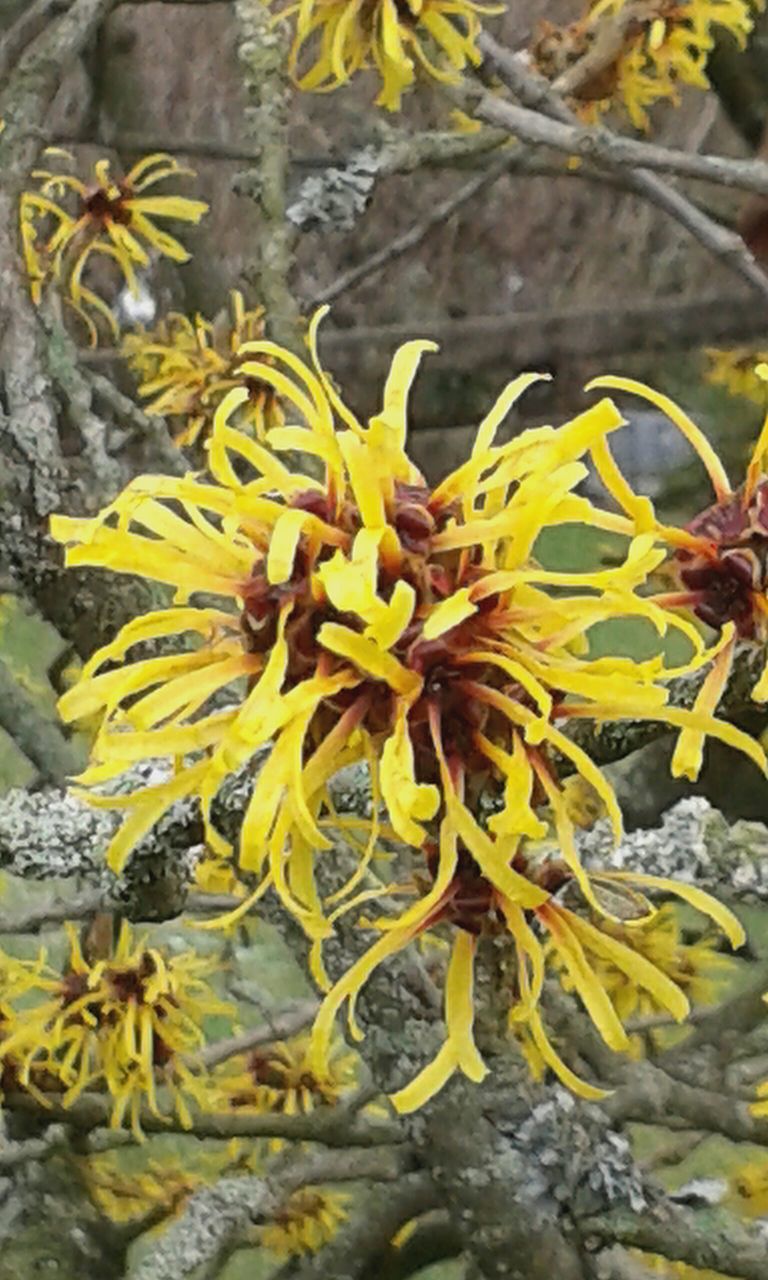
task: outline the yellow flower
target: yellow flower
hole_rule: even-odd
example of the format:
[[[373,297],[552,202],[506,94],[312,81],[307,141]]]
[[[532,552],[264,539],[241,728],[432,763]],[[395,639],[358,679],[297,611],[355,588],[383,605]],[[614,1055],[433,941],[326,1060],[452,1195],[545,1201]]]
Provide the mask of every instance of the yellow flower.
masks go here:
[[[278,1042],[256,1049],[226,1065],[221,1074],[214,1078],[209,1108],[219,1110],[223,1107],[232,1111],[290,1115],[309,1114],[317,1107],[336,1106],[354,1086],[356,1078],[356,1062],[354,1054],[333,1052],[322,1071],[317,1070],[311,1059],[309,1037],[303,1034],[288,1042]],[[269,1150],[278,1151],[285,1145],[281,1139],[275,1138],[269,1141]]]
[[[768,351],[743,347],[729,350],[715,349],[707,349],[705,353],[709,361],[705,376],[710,383],[724,387],[731,395],[743,397],[764,408],[768,402],[768,382],[757,373],[757,367],[768,361]]]
[[[318,1106],[335,1106],[355,1082],[355,1059],[353,1053],[332,1054],[325,1071],[317,1073],[310,1059],[309,1036],[301,1035],[288,1042],[278,1042],[258,1048],[227,1064],[224,1072],[216,1081],[218,1103],[233,1110],[290,1115],[308,1114]]]
[[[455,83],[467,65],[478,66],[482,60],[476,41],[481,29],[479,15],[503,12],[503,5],[484,5],[473,0],[301,0],[285,9],[280,16],[296,14],[296,30],[288,64],[299,88],[309,91],[328,92],[346,83],[360,70],[374,65],[383,83],[376,102],[390,110],[399,110],[403,92],[413,84],[417,69],[445,83]],[[302,73],[297,69],[309,45],[310,68]]]
[[[44,282],[49,276],[66,286],[70,301],[87,326],[93,345],[97,340],[97,329],[84,307],[92,307],[117,337],[120,333],[112,310],[94,291],[83,284],[82,276],[92,254],[97,253],[114,261],[132,292],[138,294],[136,268],[149,265],[149,249],[176,262],[186,262],[190,255],[179,241],[156,225],[155,218],[168,218],[197,224],[209,208],[205,202],[174,195],[144,195],[145,190],[169,177],[195,175],[166,153],[157,153],[144,157],[123,177],[115,180],[110,173],[110,162],[105,159],[96,162],[90,184],[69,173],[35,170],[32,176],[38,180],[38,189],[22,193],[20,210],[22,241],[33,300],[39,302]],[[59,148],[50,148],[47,154],[72,158]],[[67,196],[74,197],[75,209],[68,208]]]
[[[640,7],[632,0],[593,0],[583,20],[561,29],[544,23],[531,52],[543,74],[553,78],[589,50],[604,22],[631,17],[625,24],[623,45],[616,57],[582,86],[577,95],[589,119],[617,104],[622,104],[634,126],[645,131],[649,126],[648,107],[662,99],[679,102],[679,85],[686,84],[707,90],[710,86],[705,69],[719,29],[729,32],[743,49],[754,25],[753,8],[763,8],[762,0],[752,4],[749,0],[652,0]]]
[[[734,491],[720,459],[697,425],[668,397],[634,380],[601,376],[588,385],[592,388],[620,390],[643,398],[667,416],[692,445],[705,466],[717,500],[693,518],[682,531],[656,525],[657,533],[676,548],[664,568],[674,576],[679,589],[653,597],[660,606],[689,609],[703,622],[721,632],[719,653],[702,686],[694,709],[707,714],[715,710],[727,681],[738,641],[754,642],[763,650],[768,642],[768,579],[764,568],[768,546],[768,479],[764,467],[768,446],[768,415],[754,447],[743,484]],[[702,740],[698,734],[682,733],[676,758],[679,772],[694,777],[700,765]],[[639,500],[623,481],[611,490],[625,511],[640,513]],[[751,695],[756,702],[768,701],[768,659]],[[758,365],[758,377],[768,376],[768,366]],[[608,470],[603,477],[610,483]]]
[[[719,984],[716,975],[732,965],[732,960],[716,951],[717,939],[708,936],[693,944],[686,944],[682,939],[678,912],[672,904],[666,904],[647,921],[636,924],[622,924],[612,920],[602,920],[600,927],[604,935],[622,943],[646,959],[683,991],[694,1006],[712,1004],[716,996]],[[621,1022],[661,1012],[661,1007],[652,989],[639,985],[632,974],[618,967],[607,957],[596,961],[594,967],[601,984],[610,997]],[[642,1035],[634,1034],[629,1037],[632,1057],[643,1057],[646,1043]],[[557,967],[562,971],[562,961],[556,956]],[[570,989],[567,976],[563,984]]]
[[[146,413],[180,419],[174,438],[179,445],[191,444],[210,431],[215,409],[227,392],[240,385],[245,386],[249,394],[240,411],[237,425],[252,429],[259,439],[263,439],[267,430],[284,422],[277,395],[271,386],[256,378],[247,379],[240,375],[240,347],[263,337],[263,308],[245,309],[242,294],[234,289],[230,295],[230,320],[209,322],[198,314],[193,322],[183,315],[171,312],[151,331],[140,329],[126,335],[122,344],[123,355],[139,380],[138,394],[147,400]]]
[[[185,1095],[197,1096],[202,1086],[182,1056],[201,1048],[204,1039],[200,1021],[208,1014],[230,1012],[230,1008],[214,997],[203,977],[214,964],[191,953],[170,957],[141,940],[134,944],[129,924],[124,922],[113,956],[90,963],[84,957],[76,929],[69,925],[70,955],[68,967],[61,975],[39,974],[34,988],[48,997],[41,1003],[16,1012],[15,1024],[0,1042],[0,1061],[18,1063],[20,1085],[32,1089],[35,1070],[41,1070],[63,1090],[62,1104],[69,1107],[87,1087],[105,1085],[113,1099],[111,1125],[118,1128],[128,1112],[135,1135],[140,1136],[139,1110],[144,1099],[155,1116],[161,1114],[156,1088],[158,1081],[166,1086],[181,1122],[189,1128],[191,1118]]]
[[[272,886],[312,940],[311,971],[325,985],[320,946],[338,915],[376,897],[384,888],[365,887],[381,830],[381,804],[398,839],[422,854],[414,905],[381,924],[381,937],[328,994],[314,1029],[312,1070],[325,1071],[338,1008],[354,997],[377,964],[442,921],[453,926],[454,940],[446,981],[448,1039],[435,1062],[395,1099],[401,1109],[418,1105],[459,1069],[478,1080],[485,1070],[471,1036],[474,939],[495,920],[512,934],[521,967],[515,1017],[526,1020],[548,1064],[575,1080],[548,1045],[537,1011],[544,957],[531,912],[578,977],[574,984],[608,1043],[626,1050],[627,1036],[583,953],[609,955],[678,1018],[688,1008],[684,995],[659,970],[550,898],[569,879],[598,916],[606,914],[580,863],[554,760],[558,753],[593,787],[619,836],[622,822],[612,788],[592,760],[558,727],[575,718],[661,720],[692,735],[714,734],[766,767],[762,749],[744,733],[704,712],[668,707],[664,679],[716,662],[728,636],[707,652],[694,625],[637,593],[666,554],[650,505],[630,495],[630,515],[604,513],[576,494],[590,454],[616,494],[605,437],[625,421],[605,399],[558,428],[530,429],[504,445],[494,443],[499,425],[536,375],[522,375],[508,385],[481,424],[469,459],[432,490],[405,453],[407,395],[428,342],[408,341],[395,355],[380,410],[364,427],[347,407],[316,359],[318,313],[309,329],[313,367],[265,339],[243,346],[241,373],[272,386],[286,409],[307,425],[274,428],[263,445],[229,425],[249,395],[244,387],[230,391],[217,408],[207,450],[211,478],[140,477],[94,519],[54,518],[52,534],[68,546],[66,562],[140,574],[175,587],[174,605],[131,622],[86,664],[81,682],[60,699],[65,720],[102,715],[90,767],[81,778],[94,804],[127,812],[107,854],[115,871],[168,807],[185,796],[200,796],[209,848],[221,859],[231,850],[211,821],[211,805],[223,781],[235,771],[260,765],[240,833],[240,865],[258,887],[226,921],[238,919]],[[326,787],[341,766],[360,761],[369,767],[373,807],[357,866],[345,884],[324,900],[316,880],[317,863],[333,854],[328,829],[338,823]],[[531,555],[545,526],[583,523],[627,536],[625,557],[613,567],[584,574],[543,570]],[[683,668],[667,668],[661,655],[641,662],[619,655],[590,657],[589,635],[596,624],[619,615],[644,619],[661,635],[675,627],[690,641],[692,656]],[[92,794],[140,760],[171,756],[176,766],[168,781],[116,796]],[[558,867],[527,852],[523,842],[547,832],[535,807],[549,804],[562,855]],[[737,945],[743,933],[729,912],[689,886],[670,887],[714,917]],[[196,647],[126,661],[132,648],[157,638],[192,634]],[[325,467],[324,481],[289,470],[278,458],[283,450],[315,455]],[[499,796],[498,812],[481,822],[477,800],[491,789]],[[611,881],[670,888],[669,883],[613,873]],[[692,767],[687,747],[679,767]]]
[[[768,1160],[752,1160],[733,1170],[729,1177],[729,1188],[728,1203],[738,1214],[752,1218],[765,1218],[768,1214]]]
[[[345,1193],[331,1192],[315,1187],[304,1187],[293,1193],[279,1210],[271,1222],[262,1228],[259,1233],[260,1243],[280,1257],[287,1258],[318,1251],[332,1239],[347,1216],[346,1207],[350,1197]]]

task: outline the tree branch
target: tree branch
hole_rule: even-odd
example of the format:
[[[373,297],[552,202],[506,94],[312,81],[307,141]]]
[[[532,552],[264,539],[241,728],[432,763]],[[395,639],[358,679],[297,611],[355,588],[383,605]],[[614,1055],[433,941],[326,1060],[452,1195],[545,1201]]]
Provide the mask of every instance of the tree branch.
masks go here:
[[[247,1240],[253,1228],[274,1218],[289,1195],[302,1186],[362,1180],[398,1183],[411,1161],[403,1150],[368,1152],[341,1151],[311,1155],[288,1163],[278,1160],[269,1167],[264,1177],[225,1178],[192,1196],[181,1214],[149,1252],[129,1270],[126,1280],[179,1280],[205,1263],[224,1259],[238,1240]]]
[[[245,185],[241,177],[235,187],[239,194],[248,194],[257,200],[262,217],[255,274],[259,298],[265,308],[268,331],[276,341],[294,349],[300,342],[299,311],[289,286],[289,278],[293,260],[292,242],[293,234],[286,217],[286,193],[289,148],[288,135],[291,92],[287,74],[287,48],[285,24],[276,25],[268,8],[259,0],[235,0],[234,8],[240,32],[238,52],[246,90],[250,103],[246,113],[248,129],[258,150],[259,162]]]
[[[757,1230],[748,1228],[731,1219],[723,1217],[713,1221],[709,1215],[697,1214],[666,1204],[656,1211],[640,1214],[617,1210],[587,1219],[580,1224],[584,1233],[607,1242],[614,1242],[660,1254],[671,1260],[684,1262],[695,1267],[712,1269],[748,1280],[766,1280],[766,1247],[764,1238]]]
[[[378,1188],[364,1196],[362,1204],[357,1205],[349,1221],[326,1247],[298,1268],[293,1280],[355,1280],[384,1280],[384,1260],[391,1250],[390,1242],[396,1233],[405,1223],[436,1207],[441,1202],[430,1173],[426,1171],[407,1174],[383,1197]]]
[[[768,278],[756,262],[739,237],[721,227],[684,196],[647,170],[631,168],[627,173],[632,190],[658,207],[676,220],[705,248],[749,284],[768,306]],[[479,37],[479,46],[496,68],[502,80],[527,109],[567,126],[579,125],[577,119],[546,80],[530,71],[521,57],[504,48],[486,32]],[[504,124],[513,133],[525,138],[528,116],[521,116],[519,110],[487,91],[482,91],[478,102],[472,102],[472,110],[481,118],[494,125]],[[600,161],[612,168],[623,167],[614,159],[604,158]],[[697,156],[692,158],[699,162],[710,158]],[[606,130],[597,130],[596,135],[608,134]]]
[[[409,338],[428,334],[442,345],[439,359],[454,370],[476,372],[490,366],[508,366],[510,349],[514,350],[516,370],[621,354],[698,348],[705,345],[726,345],[764,339],[768,333],[768,320],[758,308],[748,306],[744,295],[704,296],[683,301],[666,297],[615,308],[574,308],[570,310],[526,310],[510,313],[471,316],[461,320],[417,319],[386,325],[357,326],[340,330],[325,326],[320,333],[320,348],[331,357],[353,358],[357,352],[365,352],[366,369],[371,375],[388,369],[392,347]]]
[[[83,763],[82,753],[65,736],[58,722],[42,713],[36,702],[16,679],[0,657],[0,724],[13,739],[38,771],[43,781],[51,783],[63,783],[66,778],[78,772]]]
[[[312,304],[329,303],[371,275],[382,270],[399,257],[421,244],[435,228],[443,224],[468,202],[495,184],[498,180],[515,167],[515,157],[505,156],[495,162],[484,172],[470,179],[456,192],[442,201],[438,202],[427,217],[390,241],[362,262],[343,273],[314,297]]]
[[[358,1116],[340,1106],[320,1108],[306,1115],[290,1115],[235,1112],[218,1114],[195,1114],[192,1129],[185,1129],[175,1117],[164,1118],[143,1107],[140,1114],[141,1128],[148,1133],[190,1133],[197,1138],[279,1138],[288,1141],[315,1142],[331,1148],[351,1147],[374,1148],[405,1142],[405,1134],[396,1121]],[[112,1100],[106,1095],[84,1092],[70,1107],[64,1107],[57,1094],[45,1095],[48,1106],[43,1106],[30,1095],[23,1093],[9,1093],[3,1103],[7,1110],[67,1124],[74,1131],[85,1133],[108,1125],[112,1109]]]
[[[268,1023],[251,1029],[239,1035],[213,1042],[188,1059],[188,1065],[209,1070],[236,1055],[247,1052],[259,1046],[292,1037],[309,1025],[319,1008],[319,1002],[315,1000],[305,1000],[291,1008],[271,1014]]]
[[[734,1142],[745,1142],[768,1145],[768,1119],[752,1115],[746,1102],[722,1093],[688,1084],[647,1060],[629,1064],[617,1059],[616,1072],[621,1084],[603,1106],[612,1120],[623,1123],[629,1122],[668,1125],[672,1116],[684,1122],[688,1128],[722,1135]]]

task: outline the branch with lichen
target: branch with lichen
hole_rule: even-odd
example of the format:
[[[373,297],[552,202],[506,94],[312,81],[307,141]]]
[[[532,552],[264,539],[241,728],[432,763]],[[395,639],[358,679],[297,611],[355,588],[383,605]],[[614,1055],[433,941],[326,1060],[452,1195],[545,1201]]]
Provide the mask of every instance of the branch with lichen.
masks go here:
[[[585,1233],[604,1244],[614,1242],[662,1255],[667,1259],[684,1262],[693,1267],[714,1269],[747,1280],[766,1280],[766,1250],[764,1236],[755,1228],[749,1228],[728,1217],[716,1220],[665,1204],[651,1213],[632,1213],[624,1209],[587,1218],[581,1225]]]
[[[181,1214],[149,1252],[129,1270],[126,1280],[179,1280],[201,1266],[227,1257],[234,1243],[244,1243],[253,1238],[254,1230],[274,1218],[290,1194],[303,1186],[364,1180],[380,1183],[398,1182],[412,1162],[406,1152],[393,1150],[324,1153],[307,1156],[290,1162],[277,1161],[260,1177],[250,1176],[224,1179],[192,1196]]]
[[[290,288],[290,276],[293,259],[293,233],[286,216],[286,195],[289,160],[288,121],[291,91],[286,69],[287,45],[284,28],[275,23],[267,6],[259,0],[236,0],[234,7],[239,30],[238,52],[248,104],[245,113],[247,128],[258,151],[258,164],[238,186],[239,193],[251,196],[258,203],[262,222],[256,260],[253,271],[260,301],[265,306],[270,336],[291,348],[296,348],[300,341],[300,319],[297,305]]]

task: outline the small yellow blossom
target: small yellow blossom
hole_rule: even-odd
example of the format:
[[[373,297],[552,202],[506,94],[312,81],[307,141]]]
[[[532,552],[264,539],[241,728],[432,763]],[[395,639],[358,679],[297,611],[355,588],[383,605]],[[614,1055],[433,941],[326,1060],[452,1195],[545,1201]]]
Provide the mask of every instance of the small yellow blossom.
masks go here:
[[[176,419],[175,441],[180,445],[192,444],[211,430],[214,410],[228,392],[239,385],[245,386],[249,394],[240,411],[238,426],[252,429],[261,440],[268,430],[284,423],[277,395],[272,386],[259,379],[240,376],[240,347],[263,337],[263,308],[246,309],[241,292],[233,290],[230,295],[230,317],[210,322],[198,314],[193,321],[175,311],[163,318],[152,331],[139,329],[123,337],[122,349],[129,366],[139,379],[138,393],[147,402],[146,413]]]
[[[108,159],[96,161],[91,182],[86,182],[71,173],[34,170],[31,176],[38,181],[37,189],[22,193],[20,211],[22,244],[33,300],[39,302],[45,281],[50,278],[65,286],[69,300],[85,323],[94,346],[98,338],[96,325],[85,308],[92,308],[117,338],[120,332],[113,311],[97,293],[83,283],[83,275],[93,253],[113,260],[134,295],[139,292],[136,268],[148,266],[150,250],[181,264],[191,256],[179,241],[156,224],[157,217],[197,224],[209,208],[205,202],[174,195],[145,195],[147,189],[168,178],[195,175],[166,153],[156,153],[142,158],[123,178],[113,178]],[[72,160],[70,154],[53,147],[46,153]]]
[[[552,896],[567,882],[599,919],[610,914],[581,864],[555,761],[563,755],[599,796],[618,839],[622,818],[608,779],[563,730],[572,719],[650,719],[683,731],[675,767],[695,771],[704,733],[717,736],[765,767],[765,753],[750,737],[701,708],[691,712],[667,705],[667,679],[718,662],[729,634],[707,651],[695,626],[639,592],[664,557],[667,536],[689,547],[690,535],[658,526],[650,506],[617,480],[605,437],[625,423],[610,400],[602,400],[557,429],[538,427],[497,445],[496,434],[508,411],[538,376],[523,374],[508,385],[481,424],[469,459],[431,489],[405,453],[408,392],[429,342],[409,341],[395,354],[379,412],[364,426],[344,403],[316,357],[317,314],[308,332],[312,366],[266,339],[244,345],[241,372],[272,385],[296,424],[273,428],[262,444],[230,425],[249,394],[243,386],[230,391],[217,408],[208,445],[209,478],[140,477],[95,518],[54,518],[52,534],[67,545],[67,562],[144,575],[175,587],[174,605],[134,620],[86,663],[81,682],[60,699],[64,719],[102,715],[90,767],[80,779],[92,803],[127,814],[106,855],[115,871],[171,804],[186,796],[200,797],[208,847],[221,859],[234,851],[212,822],[212,804],[226,777],[249,766],[257,776],[239,835],[240,866],[257,887],[225,921],[234,924],[271,886],[311,939],[311,972],[327,988],[320,947],[339,915],[377,897],[366,878],[382,832],[381,805],[398,840],[416,851],[411,906],[375,924],[379,938],[328,994],[314,1026],[311,1055],[314,1073],[326,1071],[338,1010],[354,1000],[375,966],[441,923],[450,927],[453,942],[445,980],[447,1039],[434,1062],[393,1099],[403,1111],[421,1105],[458,1069],[478,1081],[486,1071],[472,1037],[473,965],[477,936],[500,926],[511,934],[520,968],[513,1018],[526,1022],[546,1063],[591,1097],[597,1092],[575,1078],[548,1043],[538,1010],[544,970],[542,934],[561,955],[576,990],[608,1045],[626,1051],[627,1035],[589,960],[607,957],[679,1020],[689,1007],[683,991],[651,963]],[[317,881],[318,864],[332,855],[330,781],[340,767],[360,761],[368,765],[373,805],[358,863],[345,883],[325,898]],[[613,567],[585,573],[545,571],[531,554],[543,528],[583,524],[625,535],[625,556]],[[589,654],[593,626],[622,615],[644,619],[661,636],[674,627],[690,642],[689,661],[669,668],[661,651],[648,660]],[[601,880],[641,902],[645,886],[678,894],[712,917],[737,946],[744,933],[730,912],[693,887],[617,871]],[[95,793],[140,760],[171,756],[177,766],[168,781],[117,795]],[[628,514],[604,512],[576,493],[591,457]],[[135,645],[189,633],[197,646],[125,660]],[[526,847],[549,830],[536,809],[548,805],[558,844],[558,859],[541,859]],[[288,468],[279,458],[283,450],[315,455],[326,468],[323,481]],[[477,798],[490,790],[499,797],[498,811],[481,820]]]
[[[347,1194],[314,1187],[304,1187],[292,1193],[270,1222],[259,1231],[260,1243],[282,1258],[294,1257],[318,1251],[331,1240],[347,1217],[346,1206],[350,1200]]]
[[[710,936],[688,945],[682,939],[678,912],[672,904],[666,904],[647,921],[632,925],[623,925],[610,919],[600,923],[603,934],[620,942],[643,957],[664,974],[686,995],[693,1007],[714,1003],[724,971],[734,963],[716,950],[717,938]],[[594,963],[598,978],[611,999],[621,1022],[625,1024],[632,1019],[660,1013],[662,1009],[652,990],[639,985],[632,975],[613,964],[607,955]],[[647,1043],[643,1035],[633,1033],[630,1037],[630,1051],[633,1057],[643,1057]],[[557,967],[562,970],[562,961],[556,956]]]
[[[690,609],[698,619],[721,632],[721,648],[698,694],[695,709],[708,714],[716,708],[728,677],[738,641],[754,643],[763,650],[768,642],[768,579],[765,568],[768,545],[768,475],[764,469],[768,448],[768,415],[753,450],[743,484],[734,491],[719,457],[697,425],[672,399],[632,379],[601,376],[590,383],[590,388],[619,390],[645,399],[669,418],[696,450],[710,478],[716,501],[694,517],[682,531],[657,527],[658,534],[672,543],[675,549],[665,567],[675,578],[680,589],[653,597],[660,606]],[[702,738],[684,732],[677,750],[687,756],[687,765],[678,758],[681,772],[692,777],[700,762]],[[625,511],[640,512],[639,500],[624,482],[611,490]],[[768,659],[751,696],[758,702],[768,701]]]
[[[374,65],[383,83],[376,102],[390,110],[399,110],[403,92],[413,84],[418,70],[439,81],[454,84],[467,66],[478,66],[482,60],[476,41],[481,29],[480,15],[500,13],[504,6],[479,4],[474,0],[301,0],[282,11],[281,16],[296,15],[296,26],[289,66],[300,90],[327,92],[347,83],[358,71]],[[299,63],[310,63],[308,70],[299,71]]]
[[[648,107],[663,99],[678,103],[681,84],[708,90],[707,63],[720,30],[729,32],[743,49],[754,24],[754,9],[763,7],[762,0],[754,4],[747,0],[592,0],[583,19],[561,28],[549,22],[540,24],[531,53],[541,72],[552,79],[588,53],[598,39],[602,26],[613,21],[622,24],[623,40],[617,53],[610,43],[610,62],[594,70],[589,80],[581,86],[576,96],[587,118],[593,119],[612,106],[620,103],[637,129],[649,129]]]
[[[18,1010],[8,1034],[0,1040],[0,1062],[13,1062],[21,1087],[33,1089],[35,1071],[42,1071],[63,1093],[62,1104],[69,1107],[87,1087],[106,1087],[113,1100],[111,1125],[118,1128],[128,1112],[135,1135],[140,1136],[140,1106],[145,1100],[154,1115],[161,1114],[156,1084],[165,1084],[181,1122],[189,1128],[191,1117],[185,1094],[195,1099],[203,1086],[183,1057],[203,1046],[202,1018],[211,1013],[231,1013],[230,1007],[214,997],[203,977],[214,967],[212,962],[188,952],[171,958],[140,940],[134,944],[130,927],[125,921],[112,956],[91,963],[85,958],[76,929],[69,925],[70,953],[68,966],[60,976],[48,971],[38,973],[33,989],[46,997],[41,1003]]]
[[[739,1215],[751,1218],[761,1218],[768,1217],[768,1159],[750,1161],[733,1170],[729,1176],[728,1203]]]
[[[318,1072],[311,1060],[309,1037],[303,1034],[288,1042],[278,1042],[257,1048],[227,1064],[223,1072],[214,1080],[215,1106],[237,1111],[290,1115],[309,1114],[318,1106],[335,1106],[355,1084],[355,1059],[352,1053],[332,1053],[324,1071]],[[271,1141],[271,1149],[278,1150],[282,1144],[280,1138]]]
[[[745,347],[726,350],[720,349],[707,349],[705,353],[709,362],[705,375],[708,382],[725,388],[731,395],[746,398],[764,409],[768,403],[768,382],[757,373],[758,366],[768,362],[768,350]]]

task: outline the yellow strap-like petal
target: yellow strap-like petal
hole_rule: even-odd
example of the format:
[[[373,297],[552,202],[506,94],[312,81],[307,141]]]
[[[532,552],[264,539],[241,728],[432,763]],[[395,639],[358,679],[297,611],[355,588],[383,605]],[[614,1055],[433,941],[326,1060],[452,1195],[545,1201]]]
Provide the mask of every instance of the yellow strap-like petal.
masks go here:
[[[638,396],[652,404],[669,418],[678,428],[699,455],[710,477],[718,500],[722,500],[730,495],[732,491],[727,475],[719,458],[701,430],[675,402],[641,382],[629,378],[610,376],[601,376],[590,381],[585,387],[587,391],[598,388],[622,391]]]
[[[592,1021],[607,1045],[617,1051],[626,1051],[629,1046],[629,1041],[608,994],[588,962],[580,942],[571,929],[561,909],[551,902],[539,908],[537,912],[538,917],[548,930],[554,947],[564,966]]]
[[[324,623],[318,635],[318,642],[324,648],[351,662],[365,674],[386,683],[397,692],[404,695],[412,695],[420,689],[422,682],[421,677],[406,668],[390,653],[382,650],[372,641],[345,626],[335,623]]]
[[[600,875],[606,879],[626,882],[672,894],[679,897],[700,912],[711,918],[725,934],[734,949],[739,949],[746,941],[746,933],[741,923],[732,911],[707,892],[697,887],[684,882],[657,876],[631,872],[601,870]]]
[[[679,1022],[684,1020],[690,1011],[690,1004],[684,993],[667,975],[644,956],[619,940],[611,937],[566,908],[560,908],[573,932],[591,952],[609,961],[624,973],[633,983],[649,992],[660,1006],[664,1008]]]
[[[431,641],[460,624],[477,611],[477,607],[470,598],[470,588],[461,588],[434,607],[424,622],[422,632],[424,640]]]

